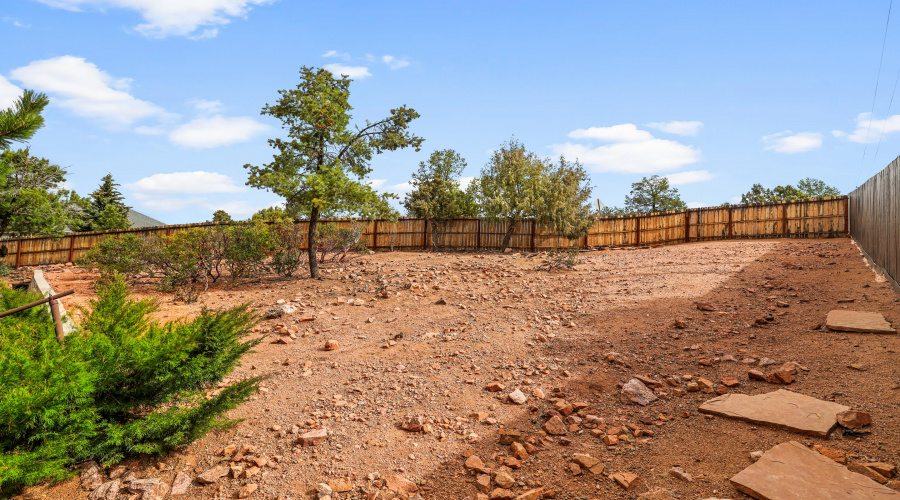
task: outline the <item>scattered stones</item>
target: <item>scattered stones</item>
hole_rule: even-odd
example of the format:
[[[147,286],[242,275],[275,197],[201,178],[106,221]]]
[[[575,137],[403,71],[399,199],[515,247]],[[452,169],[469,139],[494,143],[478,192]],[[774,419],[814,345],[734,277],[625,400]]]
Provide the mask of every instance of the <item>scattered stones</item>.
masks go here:
[[[414,483],[403,477],[398,475],[389,475],[384,477],[384,481],[387,488],[396,493],[408,495],[418,492],[418,486]]]
[[[679,467],[673,467],[668,471],[671,476],[686,482],[693,482],[693,476],[686,472],[681,468]]]
[[[846,454],[842,451],[830,448],[825,447],[820,445],[814,445],[813,450],[833,460],[838,463],[843,464],[847,464],[847,459]]]
[[[298,444],[302,446],[315,446],[322,443],[327,437],[327,429],[322,428],[320,429],[315,429],[307,432],[301,435],[298,439]]]
[[[183,472],[178,472],[175,477],[172,484],[171,489],[171,496],[183,495],[187,494],[192,482],[191,477]]]
[[[117,480],[113,480],[101,484],[101,485],[92,491],[88,498],[90,500],[115,500],[119,493],[121,486],[121,481]]]
[[[546,422],[543,424],[542,428],[547,434],[554,435],[565,435],[567,432],[567,428],[562,420],[559,416],[553,416]]]
[[[721,382],[724,386],[729,387],[736,387],[740,385],[740,381],[736,378],[732,377],[726,377],[721,379]]]
[[[328,351],[333,351],[338,349],[339,345],[336,341],[332,340],[327,340],[324,345],[323,350]]]
[[[509,400],[515,404],[521,405],[527,402],[528,398],[521,390],[517,389],[508,395]]]
[[[885,319],[881,313],[875,312],[852,311],[839,309],[830,311],[827,316],[826,323],[826,327],[830,330],[839,331],[869,333],[881,333],[892,334],[897,333]]]
[[[839,412],[836,416],[838,423],[843,427],[850,429],[857,429],[871,424],[872,420],[870,414],[866,412],[854,410]]]
[[[227,475],[229,471],[228,466],[220,465],[209,469],[205,471],[197,477],[197,481],[202,484],[212,484],[217,482],[219,478],[223,477]]]
[[[95,490],[103,484],[102,470],[96,462],[92,461],[85,466],[80,475],[82,489],[89,491]]]
[[[848,407],[835,403],[821,400],[786,390],[779,390],[770,393],[753,396],[738,394],[728,394],[714,398],[702,404],[698,410],[702,413],[734,418],[760,424],[770,425],[806,434],[827,436],[837,424],[836,414],[850,409]]]
[[[766,381],[767,380],[767,376],[761,371],[757,370],[749,370],[748,372],[748,376],[750,380]]]
[[[485,388],[486,390],[490,392],[497,392],[501,391],[505,389],[504,385],[498,382],[490,382]]]
[[[239,491],[238,498],[242,499],[250,497],[258,488],[258,485],[254,483],[250,483],[241,487]]]
[[[879,484],[869,478],[853,472],[832,460],[796,442],[792,441],[775,446],[767,452],[755,463],[731,478],[731,483],[740,491],[761,500],[814,499],[824,499],[885,500],[900,499],[900,493]]]
[[[425,423],[425,417],[418,415],[408,415],[404,416],[400,424],[402,429],[411,432],[421,432]]]
[[[639,476],[632,473],[623,472],[625,473],[617,473],[610,476],[610,478],[620,485],[625,491],[631,491],[635,489],[640,486],[642,482]]]
[[[677,498],[672,491],[659,487],[653,489],[638,496],[638,500],[673,500]]]
[[[701,311],[706,311],[711,312],[716,310],[714,306],[708,303],[701,302],[697,302],[696,304],[696,308]]]
[[[656,395],[642,382],[636,378],[633,378],[622,387],[621,393],[623,397],[623,400],[643,406],[646,406],[658,399]]]
[[[485,468],[483,461],[476,455],[470,455],[464,463],[464,467],[469,470],[475,470],[480,471]]]
[[[508,429],[504,429],[500,432],[499,443],[502,445],[509,445],[515,442],[521,442],[525,439],[521,432],[514,430]]]
[[[858,474],[860,474],[880,484],[885,484],[888,482],[888,478],[885,477],[874,470],[870,468],[865,464],[859,463],[855,463],[847,465],[847,469]]]

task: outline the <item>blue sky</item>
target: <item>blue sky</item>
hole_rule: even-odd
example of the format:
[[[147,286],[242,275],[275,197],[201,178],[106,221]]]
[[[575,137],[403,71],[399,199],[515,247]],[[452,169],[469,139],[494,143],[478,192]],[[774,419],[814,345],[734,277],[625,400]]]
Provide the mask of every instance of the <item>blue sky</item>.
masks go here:
[[[245,165],[269,162],[272,152],[266,140],[281,134],[278,122],[258,114],[262,106],[277,99],[277,90],[296,86],[301,65],[324,67],[353,75],[351,102],[357,121],[382,119],[391,108],[406,104],[422,114],[411,129],[426,139],[423,150],[386,153],[375,158],[370,179],[380,189],[402,194],[416,165],[436,149],[454,148],[468,160],[467,177],[476,176],[494,148],[513,136],[540,155],[576,157],[591,171],[595,196],[608,205],[621,205],[632,183],[652,174],[668,175],[692,207],[732,201],[757,181],[769,187],[815,176],[847,193],[900,153],[900,96],[888,107],[900,66],[900,8],[889,26],[873,116],[872,105],[889,1],[724,1],[541,2],[519,1],[390,2],[269,0],[7,0],[0,11],[0,107],[11,103],[21,88],[35,88],[51,95],[45,126],[30,143],[32,152],[68,168],[70,186],[83,195],[93,190],[105,173],[112,173],[133,207],[167,223],[204,222],[220,207],[240,219],[279,201],[274,195],[247,187]]]

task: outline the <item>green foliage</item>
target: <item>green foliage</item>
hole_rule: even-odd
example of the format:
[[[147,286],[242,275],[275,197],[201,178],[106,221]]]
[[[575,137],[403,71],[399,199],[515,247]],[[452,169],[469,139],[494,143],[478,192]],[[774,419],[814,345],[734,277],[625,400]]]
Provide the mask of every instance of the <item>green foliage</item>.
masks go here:
[[[99,287],[79,330],[67,337],[64,344],[57,343],[52,321],[42,308],[33,308],[9,318],[0,319],[0,384],[0,488],[5,492],[47,479],[56,480],[71,476],[70,465],[91,459],[110,464],[137,453],[161,454],[198,439],[212,429],[232,424],[221,415],[247,399],[258,386],[258,377],[239,382],[206,399],[204,391],[221,381],[238,364],[239,358],[259,342],[243,340],[255,321],[247,306],[216,312],[205,310],[194,321],[160,324],[149,319],[157,305],[150,300],[132,300],[122,279],[115,279]],[[0,300],[7,309],[34,299],[4,287],[0,289]]]
[[[217,210],[213,213],[212,222],[220,223],[229,222],[233,221],[232,217],[225,211],[220,209],[221,210]]]
[[[130,278],[134,277],[144,271],[147,267],[146,258],[151,249],[151,240],[142,238],[126,233],[117,238],[109,235],[87,251],[78,261],[79,265],[98,267],[103,274],[115,274]]]
[[[590,178],[587,172],[578,162],[572,163],[566,161],[564,157],[560,157],[557,163],[546,163],[545,170],[542,203],[537,219],[541,223],[545,224],[554,232],[571,240],[584,237],[593,225],[595,221],[591,200],[592,188],[589,183]]]
[[[543,203],[545,164],[537,155],[526,150],[524,146],[513,138],[494,151],[490,159],[481,172],[481,176],[472,181],[471,191],[483,215],[487,218],[506,221],[508,226],[501,245],[503,249],[507,248],[512,235],[517,225],[524,219],[538,216]]]
[[[115,183],[111,174],[102,177],[100,186],[81,204],[81,224],[77,229],[83,231],[100,231],[128,229],[131,225],[127,218],[131,207],[126,206],[123,201],[125,197],[116,189],[119,184]]]
[[[5,150],[11,147],[13,142],[24,142],[31,138],[37,130],[43,126],[44,120],[41,114],[49,102],[49,98],[44,93],[36,93],[31,90],[24,90],[23,95],[14,103],[13,107],[0,111],[0,150]]]
[[[301,249],[303,239],[304,235],[299,226],[291,222],[281,222],[279,223],[273,223],[269,228],[272,236],[274,248],[270,265],[271,269],[280,276],[291,276],[305,263],[304,256],[305,251]]]
[[[292,221],[293,217],[288,214],[281,206],[274,206],[272,207],[264,208],[254,214],[251,219],[253,222],[262,221],[279,222]]]
[[[319,278],[316,255],[316,226],[320,216],[357,214],[367,217],[394,217],[395,212],[389,205],[390,195],[378,193],[364,182],[371,171],[369,164],[374,154],[411,147],[418,151],[423,140],[407,131],[410,122],[420,115],[406,106],[391,110],[388,117],[375,122],[366,122],[364,126],[351,127],[349,96],[350,79],[346,77],[336,78],[327,70],[302,67],[300,82],[295,89],[281,90],[276,105],[266,105],[260,113],[280,119],[289,139],[270,139],[269,144],[277,151],[272,162],[262,166],[245,165],[249,170],[248,185],[269,190],[285,198],[287,213],[308,215],[311,229],[308,233],[309,266],[312,278]]]
[[[688,207],[681,199],[677,189],[671,187],[668,178],[654,175],[649,178],[645,177],[639,182],[633,183],[630,195],[625,197],[625,210],[632,213],[641,214],[684,210]]]
[[[600,210],[598,215],[601,217],[621,217],[630,216],[634,213],[621,207],[611,206],[605,206]]]
[[[0,153],[0,162],[5,170],[4,181],[0,187],[0,236],[10,232],[25,235],[35,235],[62,236],[68,227],[77,226],[76,208],[77,196],[63,188],[67,171],[57,165],[51,164],[47,159],[31,156],[29,149],[22,149],[17,151],[7,150]]]
[[[433,237],[432,241],[435,251],[442,246],[446,221],[459,218],[477,216],[478,210],[472,195],[460,189],[459,179],[467,164],[459,154],[450,148],[433,152],[428,160],[420,162],[418,171],[413,174],[411,183],[413,190],[405,196],[403,206],[411,217],[422,218],[428,220],[432,228]]]
[[[221,239],[219,244],[223,251],[224,268],[228,271],[231,285],[241,281],[257,277],[267,271],[266,260],[273,247],[272,235],[268,227],[262,223],[242,224],[230,226],[221,231],[207,231],[213,239]]]
[[[799,181],[796,187],[790,184],[783,186],[777,186],[771,189],[764,188],[761,184],[754,184],[748,192],[742,195],[742,203],[746,204],[753,203],[770,203],[782,201],[798,200],[812,198],[840,196],[840,192],[837,188],[826,185],[823,181],[813,178],[806,178]]]
[[[331,255],[331,261],[343,262],[350,252],[358,252],[365,249],[364,241],[361,239],[366,225],[357,223],[353,223],[350,228],[343,228],[334,223],[319,225],[317,229],[318,233],[317,238],[319,242],[320,262],[325,262],[327,257]]]

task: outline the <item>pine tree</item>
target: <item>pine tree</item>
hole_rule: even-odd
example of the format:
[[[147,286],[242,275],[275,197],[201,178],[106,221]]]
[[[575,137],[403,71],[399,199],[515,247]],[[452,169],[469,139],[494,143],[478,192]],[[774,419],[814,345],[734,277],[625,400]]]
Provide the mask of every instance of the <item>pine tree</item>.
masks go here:
[[[13,142],[24,142],[31,138],[36,131],[43,126],[44,120],[41,114],[49,102],[48,97],[42,93],[36,93],[30,90],[25,90],[14,106],[0,112],[0,149],[4,150],[9,148]]]
[[[123,203],[124,197],[116,187],[120,185],[116,183],[110,173],[102,178],[99,187],[90,195],[91,201],[85,216],[85,229],[99,231],[103,230],[126,229],[130,227],[127,216],[131,208]]]

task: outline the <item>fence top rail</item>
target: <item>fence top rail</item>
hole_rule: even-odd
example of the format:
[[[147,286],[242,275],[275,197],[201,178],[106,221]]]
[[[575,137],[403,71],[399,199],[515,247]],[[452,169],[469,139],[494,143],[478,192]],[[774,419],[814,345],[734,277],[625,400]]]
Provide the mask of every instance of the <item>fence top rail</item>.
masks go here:
[[[56,239],[89,236],[116,235],[178,229],[187,229],[245,224],[253,221],[229,221],[227,222],[208,222],[184,224],[176,224],[114,230],[82,232],[71,232],[59,237],[37,235],[3,238],[5,240],[21,240]],[[598,217],[597,222],[604,221],[620,220],[625,221],[653,217],[662,217],[688,213],[740,208],[759,208],[849,199],[847,195],[833,197],[824,197],[799,200],[787,200],[779,202],[727,205],[693,208],[680,211],[657,212],[613,217]],[[396,220],[388,219],[336,218],[320,219],[319,223],[342,222],[363,222],[367,223],[382,222],[398,223],[405,221],[424,221],[428,219],[409,217],[401,217]],[[501,218],[469,217],[453,219],[453,222],[469,221],[506,222]],[[293,219],[294,223],[304,223],[309,221],[304,219]],[[532,222],[531,217],[519,222]],[[275,222],[270,220],[261,222],[270,224]]]

